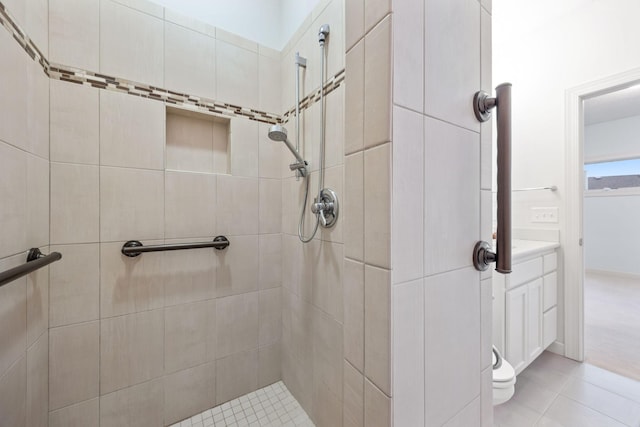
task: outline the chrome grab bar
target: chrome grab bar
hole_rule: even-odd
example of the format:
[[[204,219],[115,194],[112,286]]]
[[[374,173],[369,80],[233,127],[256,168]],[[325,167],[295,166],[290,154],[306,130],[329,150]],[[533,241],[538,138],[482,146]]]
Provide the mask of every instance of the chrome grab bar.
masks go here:
[[[496,262],[496,271],[505,274],[511,273],[511,254],[512,250],[511,239],[511,111],[511,83],[504,83],[496,87],[496,97],[491,99],[485,91],[480,91],[475,94],[473,105],[476,118],[481,122],[485,122],[491,118],[491,109],[497,106],[497,126],[498,130],[497,141],[497,237],[496,252],[492,251],[489,243],[482,241],[477,242],[474,248],[473,260],[475,268],[480,271],[485,271],[491,262]]]
[[[207,242],[183,243],[144,246],[140,241],[134,240],[127,241],[123,246],[121,250],[122,254],[128,257],[137,257],[143,253],[150,252],[168,251],[189,249],[214,248],[217,250],[222,250],[228,247],[230,244],[229,240],[224,236],[216,236],[213,241]]]

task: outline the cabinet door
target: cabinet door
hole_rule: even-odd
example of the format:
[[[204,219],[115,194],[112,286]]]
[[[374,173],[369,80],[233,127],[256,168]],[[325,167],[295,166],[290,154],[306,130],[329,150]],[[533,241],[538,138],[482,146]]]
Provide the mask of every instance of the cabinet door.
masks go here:
[[[528,318],[527,339],[527,353],[528,361],[532,360],[542,353],[543,349],[543,280],[540,278],[526,285],[528,289],[527,314]]]
[[[506,357],[518,374],[524,367],[528,358],[526,337],[527,327],[527,286],[522,286],[506,292],[505,311],[505,337]]]

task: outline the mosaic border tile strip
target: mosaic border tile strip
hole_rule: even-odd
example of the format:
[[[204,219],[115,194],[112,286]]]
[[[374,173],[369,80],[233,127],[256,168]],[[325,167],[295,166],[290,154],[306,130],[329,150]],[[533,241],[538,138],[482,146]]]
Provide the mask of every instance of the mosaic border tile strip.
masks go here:
[[[282,116],[275,114],[187,94],[90,71],[77,69],[59,64],[50,64],[48,60],[15,21],[0,0],[0,22],[33,60],[41,65],[45,74],[53,79],[89,86],[105,90],[116,91],[163,102],[167,104],[186,108],[195,111],[200,111],[230,117],[241,117],[260,122],[271,124],[287,122],[295,113],[295,107],[288,110]],[[344,82],[345,69],[343,68],[326,82],[323,89],[325,96],[337,89]],[[320,88],[317,88],[300,101],[300,110],[304,110],[320,100]]]
[[[304,410],[291,394],[282,381],[273,384],[212,408],[183,421],[172,425],[172,427],[211,427],[252,426],[287,427],[314,427],[313,423]]]

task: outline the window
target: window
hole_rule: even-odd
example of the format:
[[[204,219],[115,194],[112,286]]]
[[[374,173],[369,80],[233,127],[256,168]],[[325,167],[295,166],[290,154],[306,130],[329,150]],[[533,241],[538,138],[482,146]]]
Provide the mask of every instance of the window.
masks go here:
[[[624,160],[604,162],[588,164],[584,166],[586,174],[587,186],[587,190],[601,190],[640,187],[640,159],[631,159],[629,160]]]

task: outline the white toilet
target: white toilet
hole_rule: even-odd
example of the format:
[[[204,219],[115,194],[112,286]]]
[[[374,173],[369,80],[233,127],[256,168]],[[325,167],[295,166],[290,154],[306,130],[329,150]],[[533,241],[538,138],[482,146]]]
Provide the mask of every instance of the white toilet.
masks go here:
[[[495,346],[494,345],[492,358],[493,368],[493,406],[507,402],[513,395],[515,390],[516,376],[513,368],[508,361],[503,358]]]

